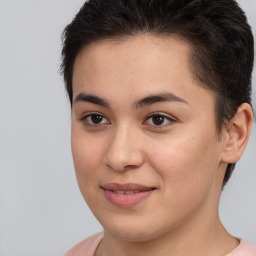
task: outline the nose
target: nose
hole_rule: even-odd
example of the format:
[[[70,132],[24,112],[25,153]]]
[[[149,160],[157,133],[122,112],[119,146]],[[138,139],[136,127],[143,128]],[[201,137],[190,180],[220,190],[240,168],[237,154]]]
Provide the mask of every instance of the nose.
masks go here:
[[[113,131],[113,136],[109,139],[111,140],[105,154],[104,161],[106,165],[110,168],[115,171],[124,171],[130,169],[135,169],[141,166],[144,162],[144,158],[143,153],[140,147],[142,138],[136,131],[131,129],[127,126],[123,126]]]

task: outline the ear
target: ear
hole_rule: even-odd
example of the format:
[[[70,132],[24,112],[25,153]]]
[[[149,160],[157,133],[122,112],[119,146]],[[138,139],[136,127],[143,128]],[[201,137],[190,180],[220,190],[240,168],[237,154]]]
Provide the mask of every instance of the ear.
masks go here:
[[[223,141],[224,145],[223,152],[221,160],[226,163],[234,163],[238,161],[241,157],[244,151],[248,141],[251,130],[253,119],[253,114],[251,106],[246,103],[244,103],[239,106],[235,115],[224,128],[223,135]]]

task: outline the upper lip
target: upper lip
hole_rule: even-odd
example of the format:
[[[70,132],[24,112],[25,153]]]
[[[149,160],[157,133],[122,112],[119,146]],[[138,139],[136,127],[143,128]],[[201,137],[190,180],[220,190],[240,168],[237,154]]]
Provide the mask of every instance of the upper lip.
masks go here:
[[[150,190],[155,189],[154,187],[150,187],[143,185],[131,183],[122,184],[116,183],[108,183],[101,186],[101,187],[106,190],[117,191],[146,191]]]

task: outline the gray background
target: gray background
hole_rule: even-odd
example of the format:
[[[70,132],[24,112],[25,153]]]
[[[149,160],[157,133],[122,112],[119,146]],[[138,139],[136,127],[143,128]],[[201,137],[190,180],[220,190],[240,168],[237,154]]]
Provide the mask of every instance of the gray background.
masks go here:
[[[0,0],[0,84],[1,88],[0,99],[0,229],[0,256],[52,256],[61,255],[69,248],[89,235],[101,230],[100,226],[87,208],[78,189],[75,178],[70,148],[70,110],[59,71],[61,44],[61,33],[65,25],[69,23],[82,4],[83,0]],[[251,138],[248,147],[231,180],[222,195],[220,211],[221,217],[228,230],[238,237],[244,237],[256,245],[256,174],[255,170],[256,146],[256,130],[254,125]],[[256,36],[256,0],[240,0],[239,2],[247,15]],[[254,109],[255,105],[256,74],[254,70]]]

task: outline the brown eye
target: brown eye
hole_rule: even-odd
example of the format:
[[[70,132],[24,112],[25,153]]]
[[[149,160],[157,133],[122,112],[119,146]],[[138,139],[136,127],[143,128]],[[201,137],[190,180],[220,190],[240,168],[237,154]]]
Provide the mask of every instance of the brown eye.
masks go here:
[[[88,126],[92,125],[91,126],[95,125],[93,126],[104,124],[109,124],[109,122],[103,115],[96,113],[91,113],[93,114],[89,114],[85,116],[80,120],[83,121],[84,125]]]
[[[160,114],[156,113],[151,115],[145,120],[147,121],[143,122],[150,125],[150,126],[154,126],[156,127],[158,126],[159,128],[170,125],[176,121],[170,117]]]
[[[101,123],[103,119],[103,116],[97,114],[93,114],[93,116],[92,114],[90,118],[92,123],[97,124]]]
[[[160,125],[164,123],[165,119],[165,117],[158,115],[156,115],[152,117],[152,122],[156,125]]]

